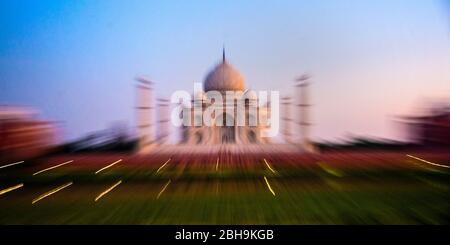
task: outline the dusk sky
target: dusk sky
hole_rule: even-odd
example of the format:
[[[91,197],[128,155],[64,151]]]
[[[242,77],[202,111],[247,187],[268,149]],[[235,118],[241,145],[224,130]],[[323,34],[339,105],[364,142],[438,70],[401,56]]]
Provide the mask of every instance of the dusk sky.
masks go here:
[[[135,75],[146,75],[155,82],[155,91],[158,97],[169,97],[173,91],[181,89],[192,91],[194,82],[202,82],[206,74],[221,59],[222,45],[226,46],[228,60],[245,76],[247,87],[257,90],[279,90],[281,94],[295,96],[292,89],[293,79],[305,72],[312,75],[311,99],[314,105],[312,115],[314,139],[339,139],[351,134],[401,139],[402,135],[394,122],[396,116],[417,114],[425,101],[450,98],[450,1],[414,0],[388,0],[366,1],[355,0],[301,1],[194,1],[66,0],[1,0],[0,5],[0,104],[31,106],[41,111],[43,119],[63,122],[64,138],[73,139],[94,131],[108,128],[113,122],[124,121],[130,128],[135,126]]]

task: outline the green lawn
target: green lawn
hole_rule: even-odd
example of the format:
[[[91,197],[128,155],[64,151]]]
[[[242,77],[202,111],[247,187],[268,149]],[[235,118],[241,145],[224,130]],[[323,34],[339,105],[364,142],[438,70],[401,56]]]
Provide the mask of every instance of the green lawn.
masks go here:
[[[421,168],[412,168],[408,170],[386,169],[324,169],[319,166],[307,168],[278,168],[276,174],[262,167],[249,171],[227,169],[218,172],[212,168],[197,170],[193,169],[180,171],[175,165],[156,174],[154,168],[133,170],[133,168],[116,168],[97,175],[91,171],[72,169],[59,169],[35,176],[23,174],[19,171],[1,175],[1,190],[18,182],[25,183],[24,187],[0,196],[0,224],[450,224],[450,219],[450,182],[448,170]],[[32,200],[40,195],[68,182],[74,184],[33,204]],[[94,198],[120,180],[124,181],[96,202]],[[271,193],[263,177],[266,176],[275,196]],[[169,180],[170,184],[162,191]]]

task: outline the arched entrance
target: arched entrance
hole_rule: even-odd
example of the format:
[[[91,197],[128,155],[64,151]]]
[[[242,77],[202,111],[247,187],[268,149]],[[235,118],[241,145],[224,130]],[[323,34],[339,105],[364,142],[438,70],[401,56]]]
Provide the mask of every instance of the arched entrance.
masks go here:
[[[253,144],[257,143],[257,140],[256,133],[252,130],[253,131],[249,131],[248,134],[248,138],[249,142]]]
[[[201,133],[200,132],[196,132],[195,135],[195,143],[197,144],[201,144],[203,139],[203,137]]]
[[[223,113],[222,116],[217,119],[217,120],[221,120],[222,124],[222,126],[220,126],[221,135],[220,139],[222,144],[231,144],[236,143],[235,132],[235,125],[233,116],[229,114]],[[232,126],[226,126],[228,125],[234,125]]]

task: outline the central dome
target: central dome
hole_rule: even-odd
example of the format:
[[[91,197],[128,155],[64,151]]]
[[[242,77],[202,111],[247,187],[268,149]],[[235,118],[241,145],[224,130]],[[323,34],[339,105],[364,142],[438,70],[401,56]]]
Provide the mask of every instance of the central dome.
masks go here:
[[[230,64],[225,60],[225,56],[224,54],[222,63],[218,64],[214,69],[209,72],[205,79],[204,84],[204,88],[205,92],[212,91],[218,91],[222,92],[227,91],[244,91],[245,85],[244,79],[240,73]]]

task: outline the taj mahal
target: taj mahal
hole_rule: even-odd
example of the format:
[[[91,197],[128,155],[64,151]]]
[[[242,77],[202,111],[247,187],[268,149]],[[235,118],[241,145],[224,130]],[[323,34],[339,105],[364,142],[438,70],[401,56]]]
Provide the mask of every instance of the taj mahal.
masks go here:
[[[171,100],[162,98],[153,99],[153,82],[146,78],[138,77],[136,110],[137,122],[137,130],[139,139],[140,151],[145,152],[149,148],[156,145],[165,145],[191,147],[197,146],[201,148],[219,146],[239,147],[250,146],[289,147],[300,148],[306,150],[310,149],[309,132],[310,123],[308,122],[309,108],[307,93],[308,81],[309,77],[305,75],[297,79],[295,84],[300,100],[296,103],[289,97],[282,97],[278,103],[279,107],[272,107],[273,102],[260,100],[256,93],[247,89],[244,77],[226,58],[225,50],[223,50],[221,60],[206,74],[200,91],[196,91],[192,94],[190,106],[183,107],[179,114],[183,123],[179,128],[178,143],[170,144],[170,130],[172,126],[170,114]],[[272,137],[263,137],[263,132],[271,127],[271,120],[276,119],[280,121],[281,126],[280,135],[283,141],[274,142]],[[206,119],[204,115],[211,115],[211,123],[205,126]],[[293,110],[297,109],[299,120],[295,120]],[[212,107],[216,109],[211,112],[206,111]],[[294,134],[301,136],[295,140]],[[217,100],[218,95],[222,100]]]
[[[194,126],[184,126],[182,130],[182,136],[181,143],[199,145],[204,144],[208,145],[215,144],[262,144],[269,143],[271,139],[261,137],[260,130],[268,123],[258,122],[258,115],[262,114],[266,115],[270,113],[268,106],[258,106],[258,100],[254,93],[250,93],[246,88],[244,79],[240,72],[236,69],[226,60],[225,51],[223,51],[222,61],[209,72],[206,77],[203,84],[204,91],[197,93],[193,102],[194,105],[203,109],[197,113],[193,108],[188,108],[184,113],[184,120],[194,120]],[[214,117],[214,122],[207,126],[202,124],[197,123],[203,121],[202,117],[205,113],[205,109],[212,105],[208,97],[208,92],[219,92],[223,99],[217,107],[222,113]],[[239,125],[237,120],[239,111],[238,106],[238,102],[244,102],[242,113],[243,124]],[[226,92],[237,92],[231,94]],[[227,97],[232,95],[232,99]],[[254,110],[252,114],[251,106]],[[252,124],[249,122],[256,122]]]

